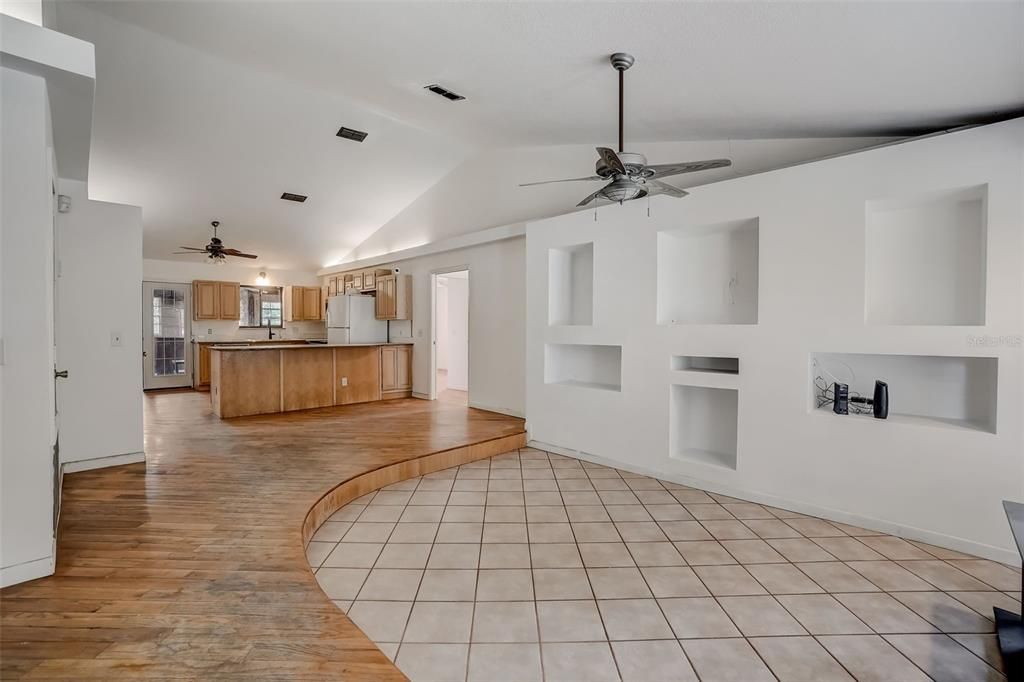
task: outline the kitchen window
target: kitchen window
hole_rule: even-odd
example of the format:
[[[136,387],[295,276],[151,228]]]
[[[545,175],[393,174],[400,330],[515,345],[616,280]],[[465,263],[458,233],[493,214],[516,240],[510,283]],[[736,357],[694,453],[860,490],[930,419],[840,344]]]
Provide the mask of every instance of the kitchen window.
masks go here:
[[[279,328],[283,327],[282,302],[282,287],[268,287],[240,286],[240,308],[239,327],[265,327],[269,326]]]

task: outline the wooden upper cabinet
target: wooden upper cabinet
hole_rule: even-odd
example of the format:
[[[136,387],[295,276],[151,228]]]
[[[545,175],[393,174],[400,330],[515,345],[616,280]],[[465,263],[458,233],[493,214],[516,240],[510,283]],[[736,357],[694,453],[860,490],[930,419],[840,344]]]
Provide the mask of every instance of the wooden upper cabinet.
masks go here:
[[[236,282],[219,282],[219,318],[227,320],[238,320],[240,317],[240,284]]]
[[[365,291],[375,289],[375,274],[373,271],[363,272],[363,285],[362,289]]]
[[[192,282],[193,290],[193,320],[212,320],[216,319],[233,320],[239,320],[240,298],[240,284],[236,282],[227,282],[196,280]]]
[[[363,286],[363,273],[354,273],[352,276],[352,287],[358,290],[362,290]]]
[[[411,319],[412,307],[412,277],[408,275],[387,275],[377,276],[376,299],[376,306],[375,310],[377,319],[392,320],[402,320]]]
[[[337,277],[332,277],[328,278],[327,293],[328,296],[334,296],[340,293],[338,288],[339,278]]]
[[[218,319],[220,306],[219,287],[219,283],[214,281],[203,281],[197,280],[192,282],[193,290],[193,317],[197,320],[203,320]]]
[[[303,292],[302,319],[307,320],[318,320],[322,319],[321,296],[321,289],[318,287],[302,287]]]

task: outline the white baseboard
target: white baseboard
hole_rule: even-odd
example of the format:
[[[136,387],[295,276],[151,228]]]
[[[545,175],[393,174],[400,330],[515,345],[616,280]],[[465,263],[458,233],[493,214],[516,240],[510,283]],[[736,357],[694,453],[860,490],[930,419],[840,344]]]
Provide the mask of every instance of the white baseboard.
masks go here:
[[[11,566],[0,568],[0,589],[13,585],[53,574],[55,569],[55,560],[53,555]]]
[[[918,541],[1016,566],[1021,564],[1021,557],[1014,550],[989,545],[958,537],[883,520],[859,515],[754,491],[737,489],[692,477],[652,470],[588,453],[530,439],[528,446],[554,453],[709,491],[715,493],[783,509]]]
[[[62,469],[63,473],[72,473],[96,469],[135,463],[145,462],[145,452],[136,452],[91,459],[66,462],[62,464]]]
[[[414,398],[424,400],[432,400],[428,394],[420,393],[414,391],[410,394]]]
[[[523,418],[526,416],[521,412],[509,408],[489,406],[473,401],[469,401],[468,406],[472,408],[496,413],[519,418]]]

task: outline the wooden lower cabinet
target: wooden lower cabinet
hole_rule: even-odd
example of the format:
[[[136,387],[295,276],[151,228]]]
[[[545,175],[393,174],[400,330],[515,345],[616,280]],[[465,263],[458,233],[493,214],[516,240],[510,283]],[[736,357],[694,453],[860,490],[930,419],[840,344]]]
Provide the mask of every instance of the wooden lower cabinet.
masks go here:
[[[194,388],[209,387],[211,381],[210,374],[210,354],[209,345],[205,344],[197,344],[196,361],[196,369],[193,386]]]
[[[382,399],[411,396],[412,384],[412,346],[408,345],[380,346],[381,388]]]

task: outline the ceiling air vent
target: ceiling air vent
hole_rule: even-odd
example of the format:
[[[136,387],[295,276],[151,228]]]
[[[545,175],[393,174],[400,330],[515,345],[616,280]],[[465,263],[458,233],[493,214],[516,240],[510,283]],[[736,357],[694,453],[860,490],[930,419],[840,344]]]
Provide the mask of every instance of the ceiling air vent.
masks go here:
[[[281,199],[289,201],[299,202],[300,203],[305,202],[308,197],[305,195],[296,194],[294,193],[285,192],[281,194]]]
[[[464,100],[465,97],[436,84],[432,84],[423,87],[428,90],[449,100],[456,101]]]
[[[342,138],[358,142],[362,142],[367,137],[368,133],[345,127],[341,127],[338,131],[336,135]]]

